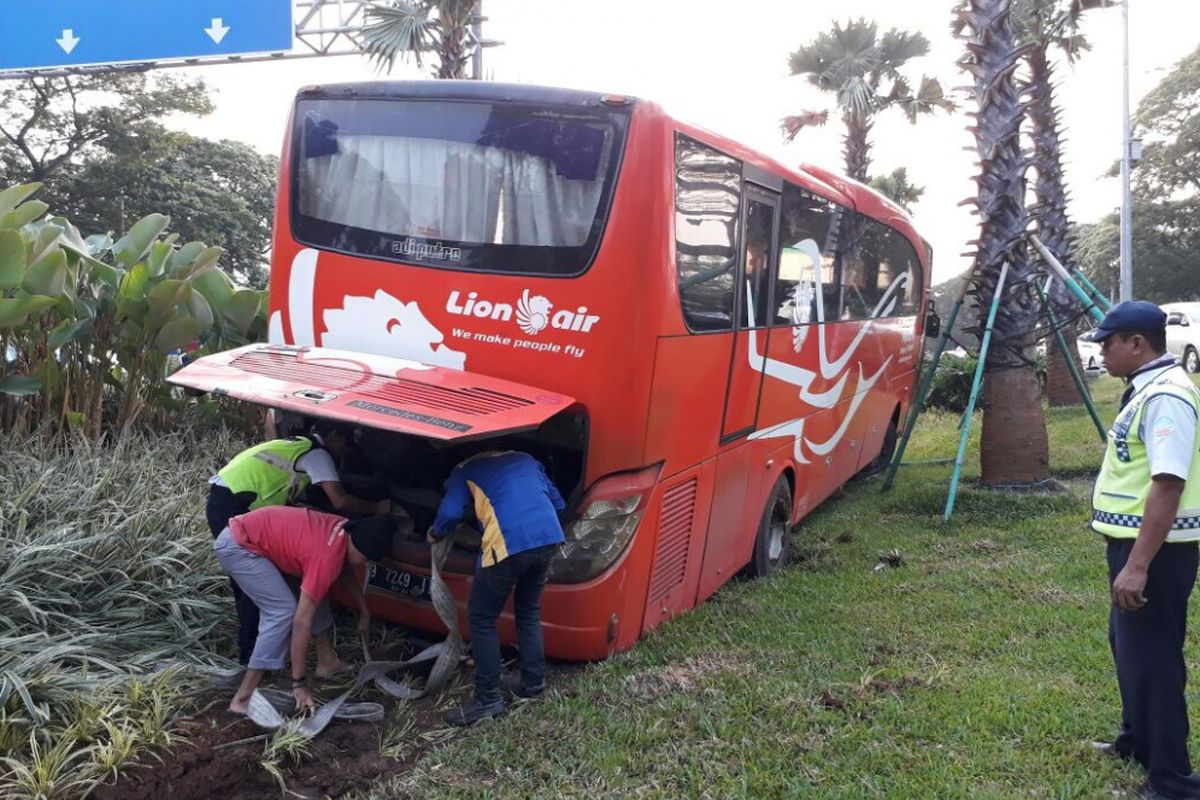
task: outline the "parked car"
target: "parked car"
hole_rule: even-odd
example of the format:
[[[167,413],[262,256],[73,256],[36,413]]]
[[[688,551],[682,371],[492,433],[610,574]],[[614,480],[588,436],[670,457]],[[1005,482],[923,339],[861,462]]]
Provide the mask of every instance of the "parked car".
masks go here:
[[[1098,372],[1103,371],[1100,343],[1087,341],[1080,337],[1076,342],[1080,363],[1087,372]],[[1090,329],[1087,333],[1091,333]]]
[[[1160,306],[1167,315],[1167,350],[1178,358],[1189,373],[1200,373],[1200,302],[1165,303]]]

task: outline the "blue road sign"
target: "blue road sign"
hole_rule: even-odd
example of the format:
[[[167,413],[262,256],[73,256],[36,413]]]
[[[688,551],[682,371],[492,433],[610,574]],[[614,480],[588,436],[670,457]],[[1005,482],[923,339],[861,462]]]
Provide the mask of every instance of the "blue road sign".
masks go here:
[[[0,0],[0,70],[18,70],[201,57],[216,57],[259,52],[282,52],[291,50],[293,41],[292,0]]]

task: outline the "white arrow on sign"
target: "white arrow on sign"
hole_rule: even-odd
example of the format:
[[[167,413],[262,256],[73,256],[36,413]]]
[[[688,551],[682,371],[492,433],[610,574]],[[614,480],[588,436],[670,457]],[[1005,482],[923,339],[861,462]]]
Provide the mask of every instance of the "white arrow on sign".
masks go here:
[[[56,40],[59,45],[67,54],[71,54],[81,40],[74,35],[73,29],[64,29],[62,32],[62,37]]]
[[[223,18],[213,18],[211,22],[211,27],[207,28],[206,32],[215,43],[220,44],[230,30],[230,27],[224,25]]]

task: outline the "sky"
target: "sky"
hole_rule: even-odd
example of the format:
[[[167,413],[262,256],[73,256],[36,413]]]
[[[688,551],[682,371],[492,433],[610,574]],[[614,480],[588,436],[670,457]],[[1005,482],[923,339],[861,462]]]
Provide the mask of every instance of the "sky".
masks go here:
[[[807,0],[605,0],[485,0],[485,36],[505,44],[485,51],[485,76],[495,80],[628,94],[654,100],[678,117],[734,138],[787,164],[811,163],[842,171],[841,124],[835,112],[825,127],[805,130],[790,144],[783,143],[779,119],[805,109],[831,109],[833,100],[798,77],[788,76],[787,55],[838,21],[860,16],[877,21],[881,31],[894,27],[924,33],[932,45],[929,56],[910,62],[909,75],[931,74],[949,89],[967,86],[967,75],[955,66],[965,49],[950,33],[950,0],[841,0],[836,4]],[[963,271],[971,264],[963,255],[977,234],[977,220],[961,202],[973,197],[976,167],[966,95],[957,95],[960,112],[924,118],[914,127],[899,110],[881,115],[873,131],[872,175],[907,166],[910,181],[927,189],[913,212],[918,229],[934,248],[934,283]],[[1067,139],[1066,172],[1073,199],[1071,214],[1077,222],[1092,222],[1120,206],[1120,181],[1103,175],[1120,156],[1122,136],[1122,12],[1117,8],[1088,13],[1083,30],[1093,47],[1075,66],[1060,65],[1058,93]],[[346,56],[204,67],[180,71],[203,77],[215,92],[216,112],[209,117],[180,124],[198,135],[244,141],[267,153],[278,153],[294,92],[303,85],[379,79],[380,75],[362,56]],[[1132,104],[1155,86],[1171,67],[1200,44],[1195,28],[1181,19],[1178,0],[1129,0]],[[407,80],[424,76],[414,65],[398,65],[390,77]]]

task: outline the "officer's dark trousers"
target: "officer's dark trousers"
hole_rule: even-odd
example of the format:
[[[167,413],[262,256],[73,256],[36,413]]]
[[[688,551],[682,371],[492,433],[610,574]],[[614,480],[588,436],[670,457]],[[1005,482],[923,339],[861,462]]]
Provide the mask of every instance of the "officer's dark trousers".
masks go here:
[[[1122,612],[1113,607],[1110,616],[1109,639],[1115,661],[1123,710],[1121,730],[1113,744],[1120,754],[1135,759],[1146,768],[1150,788],[1169,798],[1200,798],[1200,777],[1192,772],[1187,747],[1189,726],[1185,695],[1186,671],[1183,653],[1188,600],[1200,565],[1200,551],[1196,543],[1164,544],[1150,565],[1144,594],[1148,602],[1137,612]],[[1110,586],[1125,564],[1136,540],[1108,539],[1107,554]]]
[[[227,526],[230,518],[247,512],[255,497],[253,492],[244,492],[235,494],[223,486],[211,485],[206,507],[206,519],[215,540]],[[250,597],[246,595],[231,577],[231,584],[239,621],[238,649],[240,663],[244,665],[248,663],[256,642],[259,623],[259,610]]]

